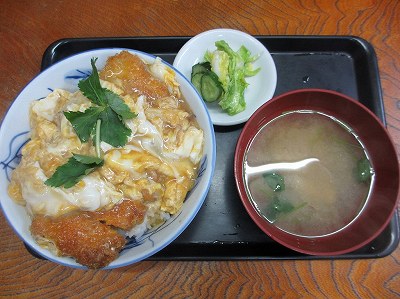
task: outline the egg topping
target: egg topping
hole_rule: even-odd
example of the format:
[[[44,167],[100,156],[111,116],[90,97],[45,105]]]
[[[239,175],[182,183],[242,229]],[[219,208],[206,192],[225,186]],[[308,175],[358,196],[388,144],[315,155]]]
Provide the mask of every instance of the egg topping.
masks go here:
[[[118,240],[118,244],[122,244],[119,237],[110,237],[109,229],[99,229],[97,225],[107,225],[92,213],[104,213],[108,211],[118,211],[110,214],[112,219],[120,209],[116,208],[124,202],[131,201],[134,208],[125,211],[141,210],[140,219],[128,220],[132,224],[121,227],[126,234],[139,236],[145,230],[160,224],[170,215],[178,212],[181,208],[187,193],[193,186],[202,154],[204,139],[203,132],[197,123],[194,115],[182,97],[173,71],[157,59],[149,66],[137,56],[124,51],[109,58],[103,70],[99,73],[101,86],[118,94],[137,117],[126,120],[125,124],[132,132],[125,146],[116,148],[104,142],[100,142],[104,164],[70,188],[48,186],[44,182],[75,153],[85,155],[96,155],[93,141],[82,143],[63,113],[65,111],[84,111],[93,104],[80,91],[72,92],[56,89],[45,98],[32,103],[30,113],[31,139],[22,149],[22,158],[18,167],[14,170],[8,190],[10,195],[17,203],[25,205],[32,218],[35,229],[34,236],[40,244],[58,254],[72,256],[89,267],[102,267],[111,261],[109,256],[105,259],[106,263],[99,262],[99,256],[93,264],[90,259],[74,256],[74,251],[63,252],[60,248],[62,242],[49,231],[48,227],[58,227],[59,234],[66,234],[60,230],[60,223],[70,223],[64,226],[74,229],[69,220],[88,222],[89,214],[97,230],[107,232],[107,240]],[[75,237],[80,234],[68,233]]]

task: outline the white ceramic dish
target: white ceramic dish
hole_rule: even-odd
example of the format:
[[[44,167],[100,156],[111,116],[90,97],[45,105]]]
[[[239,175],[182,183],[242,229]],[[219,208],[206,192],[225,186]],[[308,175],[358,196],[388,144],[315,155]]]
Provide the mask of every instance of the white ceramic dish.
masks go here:
[[[8,196],[7,188],[12,170],[18,165],[21,155],[21,148],[27,141],[29,137],[29,125],[28,112],[31,101],[43,98],[52,90],[60,88],[72,91],[77,90],[77,84],[79,80],[86,77],[91,71],[90,61],[92,57],[98,57],[96,64],[99,70],[103,67],[107,58],[125,49],[102,49],[81,53],[54,64],[36,77],[27,85],[17,97],[9,109],[0,127],[0,159],[3,171],[0,172],[0,201],[3,212],[9,223],[21,239],[31,248],[40,255],[51,261],[64,265],[79,268],[86,268],[76,263],[72,258],[54,256],[48,251],[40,247],[33,239],[29,230],[31,221],[24,207],[17,204]],[[201,161],[201,168],[194,188],[190,191],[180,212],[172,217],[160,227],[146,233],[141,238],[130,240],[118,258],[109,265],[106,269],[121,267],[140,261],[158,252],[178,237],[181,232],[187,227],[197,213],[204,201],[209,189],[215,165],[216,153],[216,146],[213,125],[204,103],[191,84],[179,71],[175,70],[178,83],[180,84],[181,91],[195,114],[199,124],[204,131],[205,137],[204,155]],[[156,58],[149,54],[131,50],[127,50],[138,55],[147,62],[151,62]],[[170,64],[165,64],[172,68]]]
[[[261,55],[254,64],[255,68],[261,67],[260,71],[256,76],[245,78],[249,85],[245,91],[246,109],[242,112],[235,115],[231,116],[224,112],[216,102],[206,104],[212,120],[215,125],[227,126],[239,124],[247,121],[250,117],[260,106],[273,97],[276,88],[277,80],[277,74],[275,64],[269,52],[262,43],[252,36],[246,33],[237,30],[229,29],[214,29],[199,34],[190,39],[178,52],[172,66],[181,71],[190,81],[192,65],[204,61],[204,55],[207,50],[213,51],[216,49],[215,42],[221,40],[225,40],[235,52],[243,45],[251,51],[252,55]]]

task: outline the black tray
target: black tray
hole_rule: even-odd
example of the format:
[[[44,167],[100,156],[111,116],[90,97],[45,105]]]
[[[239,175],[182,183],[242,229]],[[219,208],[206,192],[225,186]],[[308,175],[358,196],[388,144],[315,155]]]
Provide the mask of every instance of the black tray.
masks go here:
[[[311,256],[298,253],[283,247],[265,235],[253,222],[244,209],[237,192],[233,175],[233,159],[236,142],[244,124],[228,127],[215,126],[217,145],[217,160],[214,178],[208,195],[203,206],[191,224],[177,239],[164,249],[149,259],[154,260],[222,260],[245,259],[314,259],[375,258],[385,256],[393,252],[399,242],[399,217],[396,212],[387,228],[371,243],[356,251],[348,254],[332,257]],[[367,42],[357,37],[347,36],[256,36],[270,51],[276,64],[278,77],[275,95],[291,90],[302,88],[321,88],[335,90],[359,100],[372,111],[386,124],[377,61],[373,47]],[[54,63],[76,53],[97,48],[119,47],[139,50],[155,54],[171,64],[178,50],[188,41],[189,37],[125,37],[123,38],[96,38],[62,39],[51,44],[44,53],[41,68],[43,70]]]

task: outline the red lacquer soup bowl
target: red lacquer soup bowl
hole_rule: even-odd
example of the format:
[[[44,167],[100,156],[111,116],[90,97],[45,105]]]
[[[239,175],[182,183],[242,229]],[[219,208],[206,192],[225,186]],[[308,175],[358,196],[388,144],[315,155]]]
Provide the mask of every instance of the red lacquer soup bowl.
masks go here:
[[[240,134],[236,148],[234,160],[234,172],[237,188],[243,204],[249,215],[262,231],[274,240],[291,249],[303,253],[313,255],[337,255],[352,252],[366,245],[379,235],[386,227],[396,211],[399,195],[399,164],[396,151],[392,140],[382,122],[367,108],[357,101],[347,96],[334,91],[317,89],[303,89],[289,92],[276,97],[267,102],[256,111],[247,122]],[[247,184],[245,161],[251,144],[258,132],[268,123],[285,113],[292,111],[315,111],[332,117],[347,125],[363,144],[368,156],[370,165],[373,170],[373,179],[370,186],[368,196],[358,214],[346,225],[341,228],[330,233],[318,235],[304,235],[286,231],[280,228],[262,214],[255,203]]]

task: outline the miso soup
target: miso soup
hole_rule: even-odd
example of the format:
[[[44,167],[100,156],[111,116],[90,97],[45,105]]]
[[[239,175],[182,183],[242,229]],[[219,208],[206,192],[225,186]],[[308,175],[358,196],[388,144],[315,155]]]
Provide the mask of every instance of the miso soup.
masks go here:
[[[374,177],[367,153],[361,142],[348,126],[331,116],[315,111],[302,110],[288,112],[270,121],[259,131],[251,142],[247,150],[244,161],[244,169],[246,192],[260,215],[281,229],[293,234],[305,236],[319,236],[329,234],[341,229],[354,220],[362,209],[368,197]]]

